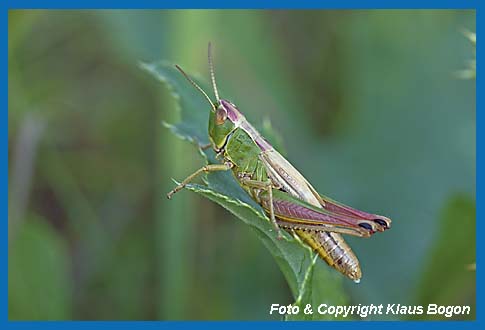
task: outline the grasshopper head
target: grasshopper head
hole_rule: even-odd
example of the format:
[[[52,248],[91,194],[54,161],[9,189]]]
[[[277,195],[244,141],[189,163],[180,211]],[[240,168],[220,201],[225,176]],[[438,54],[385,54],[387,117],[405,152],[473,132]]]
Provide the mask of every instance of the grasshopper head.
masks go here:
[[[222,100],[218,100],[218,105],[215,111],[211,111],[209,118],[209,137],[214,148],[218,152],[223,148],[230,134],[237,128],[238,124],[243,117],[241,113],[234,104],[226,100],[220,99]]]
[[[208,56],[211,80],[216,100],[214,103],[204,90],[199,86],[177,65],[175,66],[195,88],[204,96],[211,106],[211,110],[209,118],[209,138],[213,147],[216,152],[220,152],[224,146],[232,131],[237,128],[238,124],[244,117],[234,104],[224,99],[220,99],[216,84],[211,52],[211,45],[209,42],[208,51]]]

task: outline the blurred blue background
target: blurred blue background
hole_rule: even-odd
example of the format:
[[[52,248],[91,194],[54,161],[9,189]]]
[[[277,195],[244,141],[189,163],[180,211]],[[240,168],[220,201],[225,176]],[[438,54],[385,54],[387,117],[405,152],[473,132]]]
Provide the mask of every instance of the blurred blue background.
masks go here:
[[[461,318],[475,319],[475,80],[459,77],[475,57],[475,47],[461,31],[475,31],[475,12],[446,10],[392,11],[303,11],[181,10],[159,11],[129,10],[106,11],[10,10],[9,17],[9,319],[278,319],[267,314],[272,303],[291,304],[292,296],[274,260],[253,232],[218,206],[186,190],[168,202],[164,194],[172,188],[171,178],[182,179],[203,164],[195,148],[171,135],[160,122],[177,120],[176,104],[166,88],[138,67],[138,62],[164,59],[180,65],[186,70],[208,78],[206,50],[208,41],[213,41],[218,83],[225,97],[235,102],[253,124],[260,124],[266,117],[283,137],[289,159],[321,193],[358,208],[393,218],[392,229],[371,239],[347,238],[362,263],[364,278],[359,286],[348,281],[345,293],[351,304],[379,303],[472,305],[472,314]],[[432,318],[427,315],[383,316],[377,319]]]

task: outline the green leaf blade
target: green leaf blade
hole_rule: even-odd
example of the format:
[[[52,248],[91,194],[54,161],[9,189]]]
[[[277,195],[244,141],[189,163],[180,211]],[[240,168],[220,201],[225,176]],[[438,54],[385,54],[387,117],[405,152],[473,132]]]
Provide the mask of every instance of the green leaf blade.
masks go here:
[[[177,136],[187,140],[196,142],[202,145],[209,143],[207,132],[207,127],[209,110],[209,106],[205,100],[195,89],[190,86],[186,80],[174,66],[164,61],[152,63],[139,63],[140,68],[149,73],[158,80],[166,85],[169,89],[172,95],[177,101],[179,108],[175,109],[181,113],[181,120],[175,124],[164,123]],[[200,81],[196,77],[192,77],[195,82],[205,90],[209,90],[206,85]],[[196,111],[188,111],[188,109],[193,109]],[[207,123],[204,125],[199,125],[202,123]]]

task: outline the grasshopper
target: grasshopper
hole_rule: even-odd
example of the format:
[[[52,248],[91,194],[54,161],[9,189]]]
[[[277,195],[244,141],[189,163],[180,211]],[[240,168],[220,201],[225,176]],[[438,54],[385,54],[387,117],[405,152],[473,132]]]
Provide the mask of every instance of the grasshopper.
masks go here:
[[[209,118],[208,131],[210,144],[201,148],[212,148],[222,161],[220,164],[208,164],[190,175],[166,195],[169,199],[200,174],[221,171],[231,171],[239,184],[264,210],[275,228],[278,238],[282,237],[280,228],[291,232],[316,251],[321,258],[341,273],[358,283],[362,275],[358,259],[340,234],[347,234],[362,237],[369,237],[376,232],[381,232],[390,228],[391,220],[383,216],[367,213],[350,207],[319,194],[305,178],[248,122],[240,110],[230,101],[220,98],[216,83],[210,42],[208,48],[208,60],[211,81],[216,100],[214,103],[204,90],[199,86],[177,65],[175,66],[193,86],[203,95],[210,105],[211,109]]]

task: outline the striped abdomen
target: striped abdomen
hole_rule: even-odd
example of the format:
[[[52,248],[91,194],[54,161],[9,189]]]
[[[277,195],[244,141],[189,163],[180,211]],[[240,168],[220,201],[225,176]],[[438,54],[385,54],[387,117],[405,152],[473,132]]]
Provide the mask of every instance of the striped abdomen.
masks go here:
[[[315,250],[323,260],[324,260],[330,265],[356,282],[359,282],[362,275],[361,272],[358,260],[351,249],[339,234],[328,232],[321,232],[298,230],[294,230],[301,239]]]

